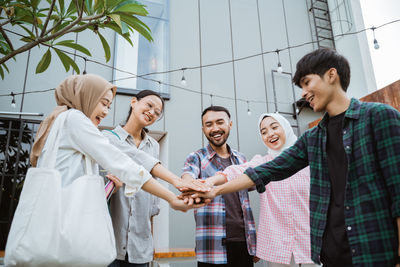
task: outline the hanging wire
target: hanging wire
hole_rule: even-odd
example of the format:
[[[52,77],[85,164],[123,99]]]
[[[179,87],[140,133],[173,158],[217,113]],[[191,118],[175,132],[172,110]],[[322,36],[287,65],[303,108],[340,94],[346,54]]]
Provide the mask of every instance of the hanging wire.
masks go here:
[[[203,95],[211,95],[203,92],[202,83],[202,68],[214,66],[231,63],[247,59],[266,54],[275,53],[279,50],[279,52],[289,49],[296,48],[315,43],[318,41],[310,41],[299,44],[290,46],[275,50],[262,52],[257,54],[247,56],[230,60],[203,65],[201,63],[201,56],[200,59],[200,66],[190,67],[185,67],[184,70],[200,69],[200,76],[201,92],[192,89],[179,86],[164,82],[160,82],[164,85],[174,88],[186,91]],[[139,78],[150,81],[155,82],[159,82],[161,81],[145,77],[150,75],[170,73],[178,71],[182,71],[182,68],[169,70],[168,71],[154,72],[149,73],[140,75],[135,74],[128,71],[122,70],[95,60],[86,58],[86,61],[112,69],[120,72],[125,73],[130,75],[130,77],[123,77],[125,78],[111,80],[110,82],[114,82],[120,80],[126,79]],[[373,32],[378,29],[394,23],[400,22],[400,18],[392,21],[385,23],[376,27],[366,28],[355,32],[351,32],[339,34],[333,37],[339,37],[358,34],[365,31],[369,30],[373,30]],[[268,101],[246,100],[238,98],[234,98],[225,96],[213,95],[216,97],[227,99],[242,101],[246,102],[247,101],[255,103],[273,103],[275,102]],[[50,91],[56,88],[50,88],[52,89],[39,90],[20,93],[16,93],[13,95],[22,95],[34,93],[38,93]],[[75,55],[78,57],[85,58],[85,57],[78,54],[75,54],[65,50],[56,48],[63,52],[71,55]],[[27,37],[23,35],[8,29],[3,30],[22,37]],[[45,43],[41,43],[42,45],[53,48],[53,46]],[[4,94],[0,96],[11,96],[11,94]]]

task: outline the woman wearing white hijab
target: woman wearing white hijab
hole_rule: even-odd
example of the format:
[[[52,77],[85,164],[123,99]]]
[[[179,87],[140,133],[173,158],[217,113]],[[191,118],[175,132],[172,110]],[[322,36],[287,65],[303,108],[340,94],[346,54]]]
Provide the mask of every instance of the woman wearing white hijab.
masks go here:
[[[309,191],[310,179],[308,166],[294,175],[290,178],[285,180],[268,184],[264,193],[260,194],[260,213],[258,230],[257,235],[257,247],[256,256],[267,261],[269,267],[292,266],[315,266],[311,259],[310,236],[309,209]],[[206,183],[213,185],[232,180],[239,176],[249,167],[254,167],[271,160],[277,156],[284,150],[294,144],[297,139],[290,124],[284,117],[277,113],[265,113],[260,116],[258,123],[259,131],[262,139],[269,152],[264,156],[258,155],[254,156],[252,160],[242,165],[232,165],[227,168],[221,173],[209,178]]]

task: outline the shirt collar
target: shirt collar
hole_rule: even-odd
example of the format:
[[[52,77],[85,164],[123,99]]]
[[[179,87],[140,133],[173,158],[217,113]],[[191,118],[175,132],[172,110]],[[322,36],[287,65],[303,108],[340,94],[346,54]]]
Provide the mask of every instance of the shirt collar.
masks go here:
[[[218,155],[217,154],[214,150],[210,144],[208,144],[206,148],[207,150],[207,156],[208,160],[211,160],[214,156]],[[232,150],[228,144],[227,143],[227,148],[230,155],[230,157],[237,157],[239,156],[236,151]]]
[[[133,139],[132,140],[132,142],[134,138],[122,127],[119,124],[114,130],[119,136],[121,139],[122,140],[127,140],[129,138]],[[144,136],[142,141],[141,144],[145,144],[150,141],[149,137],[147,133],[143,131]]]
[[[351,101],[349,106],[345,113],[345,117],[353,119],[359,119],[360,115],[361,104],[359,100],[355,98],[351,98]],[[328,113],[325,113],[323,117],[323,118],[318,125],[321,128],[326,129],[329,118],[329,117]]]

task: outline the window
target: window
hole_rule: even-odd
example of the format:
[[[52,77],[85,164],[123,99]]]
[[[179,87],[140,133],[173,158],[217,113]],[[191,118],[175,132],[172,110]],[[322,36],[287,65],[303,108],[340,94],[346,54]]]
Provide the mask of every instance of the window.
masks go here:
[[[168,43],[169,29],[168,0],[143,0],[139,1],[146,6],[149,13],[147,17],[139,17],[151,30],[154,41],[151,43],[136,32],[132,38],[133,48],[122,36],[116,35],[115,44],[115,54],[114,67],[118,69],[125,70],[139,75],[168,70]],[[113,79],[118,88],[118,93],[131,95],[136,93],[141,90],[150,89],[161,93],[163,97],[169,97],[169,90],[168,86],[144,79],[138,78],[126,78],[132,76],[126,73],[114,70]],[[156,74],[144,77],[168,83],[168,74]]]

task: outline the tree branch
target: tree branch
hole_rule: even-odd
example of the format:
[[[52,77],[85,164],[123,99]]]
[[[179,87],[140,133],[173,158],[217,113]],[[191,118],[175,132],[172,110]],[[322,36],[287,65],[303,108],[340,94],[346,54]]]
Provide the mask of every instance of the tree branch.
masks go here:
[[[51,15],[53,11],[56,0],[52,0],[48,13],[47,17],[42,29],[40,37],[43,37],[46,31],[47,26],[50,19]]]
[[[58,32],[49,36],[41,38],[41,37],[36,39],[29,43],[17,49],[6,55],[0,59],[0,64],[4,63],[5,62],[16,55],[26,51],[36,46],[41,43],[57,38],[58,36],[66,34],[71,32],[78,31],[82,30],[88,27],[96,24],[98,22],[90,22],[86,24],[78,26],[74,28],[73,28],[79,21],[78,22],[74,21],[74,25],[72,25],[72,24]],[[79,19],[78,17],[77,20]]]
[[[5,40],[9,46],[12,51],[14,51],[13,45],[12,44],[10,40],[5,32],[2,27],[1,25],[0,28],[0,32],[3,36]]]

